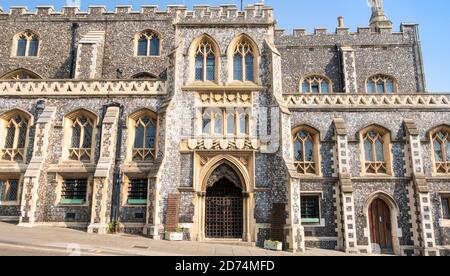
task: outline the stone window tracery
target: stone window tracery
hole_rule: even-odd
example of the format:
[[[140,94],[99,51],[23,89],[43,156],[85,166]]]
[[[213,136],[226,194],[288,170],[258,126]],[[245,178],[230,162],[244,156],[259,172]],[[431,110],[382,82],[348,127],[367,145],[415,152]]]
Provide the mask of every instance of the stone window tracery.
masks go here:
[[[155,56],[159,56],[160,54],[160,46],[161,40],[158,34],[157,35],[154,31],[148,30],[147,30],[138,34],[136,38],[136,46],[136,55],[142,57]]]
[[[371,175],[388,174],[388,175],[392,174],[391,164],[390,147],[390,135],[388,131],[377,126],[373,126],[367,128],[361,132],[361,136],[363,156],[363,163],[364,173]]]
[[[392,94],[397,92],[396,85],[397,87],[395,80],[391,77],[386,75],[382,75],[381,74],[370,77],[367,81],[367,93],[374,94]]]
[[[294,164],[298,173],[305,175],[315,175],[319,174],[319,136],[318,132],[311,128],[306,126],[301,126],[293,130]]]
[[[132,129],[132,146],[131,159],[134,161],[150,161],[156,158],[156,146],[157,124],[157,119],[156,115],[152,112],[148,111],[141,111],[131,117]]]
[[[326,78],[321,76],[313,75],[315,76],[308,76],[302,79],[300,88],[300,92],[305,93],[328,93],[332,92],[331,86],[331,82]]]
[[[255,81],[255,53],[252,44],[247,40],[249,39],[242,38],[237,44],[234,49],[233,62],[233,75],[235,81],[247,81],[251,82]]]
[[[72,122],[71,129],[72,127],[71,145],[69,149],[69,159],[73,160],[82,161],[87,161],[91,160],[92,156],[92,146],[94,125],[93,121],[89,118],[82,115],[75,118]]]
[[[38,56],[40,40],[38,35],[32,31],[28,30],[16,35],[14,43],[15,47],[15,50],[14,55],[17,57],[34,57]]]
[[[40,79],[40,77],[36,74],[28,70],[24,69],[19,69],[8,73],[1,77],[1,79],[10,80],[19,80],[36,79]]]
[[[2,132],[1,159],[7,161],[24,162],[26,158],[27,136],[28,136],[29,120],[26,116],[22,115],[23,114],[13,112],[9,114],[4,115],[2,119]]]
[[[215,49],[211,41],[205,37],[200,42],[197,47],[195,54],[195,81],[216,81],[216,54]]]
[[[450,174],[450,132],[448,128],[442,127],[432,132],[431,136],[432,140],[433,151],[435,166],[436,173],[443,174]]]

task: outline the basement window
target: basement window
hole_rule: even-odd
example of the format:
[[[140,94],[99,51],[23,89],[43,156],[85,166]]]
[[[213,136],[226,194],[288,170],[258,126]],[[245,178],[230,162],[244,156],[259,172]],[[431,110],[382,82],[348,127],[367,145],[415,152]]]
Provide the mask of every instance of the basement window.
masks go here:
[[[450,220],[450,195],[444,195],[441,197],[442,207],[443,215],[443,219],[448,220]]]
[[[74,205],[81,205],[85,203],[86,202],[87,188],[87,179],[65,179],[63,183],[61,200],[61,204]]]
[[[147,203],[147,193],[148,179],[132,179],[129,184],[128,195],[128,204],[133,205],[146,205]]]
[[[306,195],[301,197],[300,203],[301,207],[301,212],[302,224],[319,224],[320,222],[320,195]]]
[[[3,202],[12,202],[17,201],[18,197],[18,183],[19,181],[15,179],[0,179],[0,203]]]

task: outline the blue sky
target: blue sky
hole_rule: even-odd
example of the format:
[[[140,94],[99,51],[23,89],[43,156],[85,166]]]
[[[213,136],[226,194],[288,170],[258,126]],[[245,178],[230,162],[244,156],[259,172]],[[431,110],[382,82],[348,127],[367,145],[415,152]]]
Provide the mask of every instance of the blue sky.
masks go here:
[[[384,0],[385,10],[394,25],[394,29],[398,30],[401,22],[414,23],[420,23],[421,37],[428,90],[436,92],[450,92],[450,46],[450,22],[448,15],[450,8],[450,0],[435,0],[431,1],[421,0]],[[266,0],[265,4],[275,7],[275,15],[278,21],[278,28],[283,28],[290,32],[294,28],[305,28],[311,33],[315,27],[326,27],[330,30],[334,30],[337,24],[337,17],[341,15],[345,17],[345,25],[355,31],[358,26],[367,26],[370,15],[370,10],[365,0]],[[88,5],[106,5],[110,11],[117,5],[127,5],[132,4],[136,11],[142,5],[158,5],[162,10],[169,4],[184,4],[188,6],[203,4],[216,5],[234,3],[239,5],[241,1],[225,0],[203,0],[199,1],[187,0],[167,0],[161,1],[141,0],[137,1],[125,0],[81,0],[82,9],[86,10]],[[66,0],[0,0],[0,6],[6,10],[12,6],[26,6],[32,10],[35,6],[52,5],[58,10],[66,4]],[[245,4],[253,3],[257,0],[244,1]]]

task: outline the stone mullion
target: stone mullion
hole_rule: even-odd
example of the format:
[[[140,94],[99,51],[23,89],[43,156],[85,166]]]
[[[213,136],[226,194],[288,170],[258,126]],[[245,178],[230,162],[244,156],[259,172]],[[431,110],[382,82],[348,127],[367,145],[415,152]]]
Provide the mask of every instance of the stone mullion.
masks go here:
[[[404,123],[406,131],[406,150],[409,154],[409,162],[407,172],[410,172],[412,178],[410,191],[409,194],[409,199],[411,211],[411,218],[413,239],[416,255],[439,255],[439,250],[436,249],[435,241],[434,228],[432,214],[432,204],[428,184],[426,180],[423,168],[423,163],[420,137],[416,126],[413,120],[405,118]]]
[[[24,176],[21,209],[20,225],[25,226],[32,226],[36,221],[37,203],[38,197],[39,181],[45,173],[44,170],[47,160],[51,130],[54,122],[56,111],[56,107],[46,107],[35,125],[36,131],[33,150],[33,156],[27,169]]]
[[[88,228],[88,233],[93,233],[106,234],[110,220],[112,194],[117,140],[118,128],[118,124],[120,111],[119,107],[112,106],[107,109],[102,125],[102,132],[100,152],[100,156],[94,176],[94,183],[92,201],[91,222]]]

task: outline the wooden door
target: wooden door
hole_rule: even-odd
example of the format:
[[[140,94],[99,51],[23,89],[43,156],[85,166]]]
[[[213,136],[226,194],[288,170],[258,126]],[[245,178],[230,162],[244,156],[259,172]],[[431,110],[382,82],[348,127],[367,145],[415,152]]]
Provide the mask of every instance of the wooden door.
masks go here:
[[[375,199],[372,203],[369,208],[369,219],[371,235],[371,240],[372,244],[378,244],[382,251],[392,251],[392,232],[390,211],[388,205],[384,201],[380,199]]]

